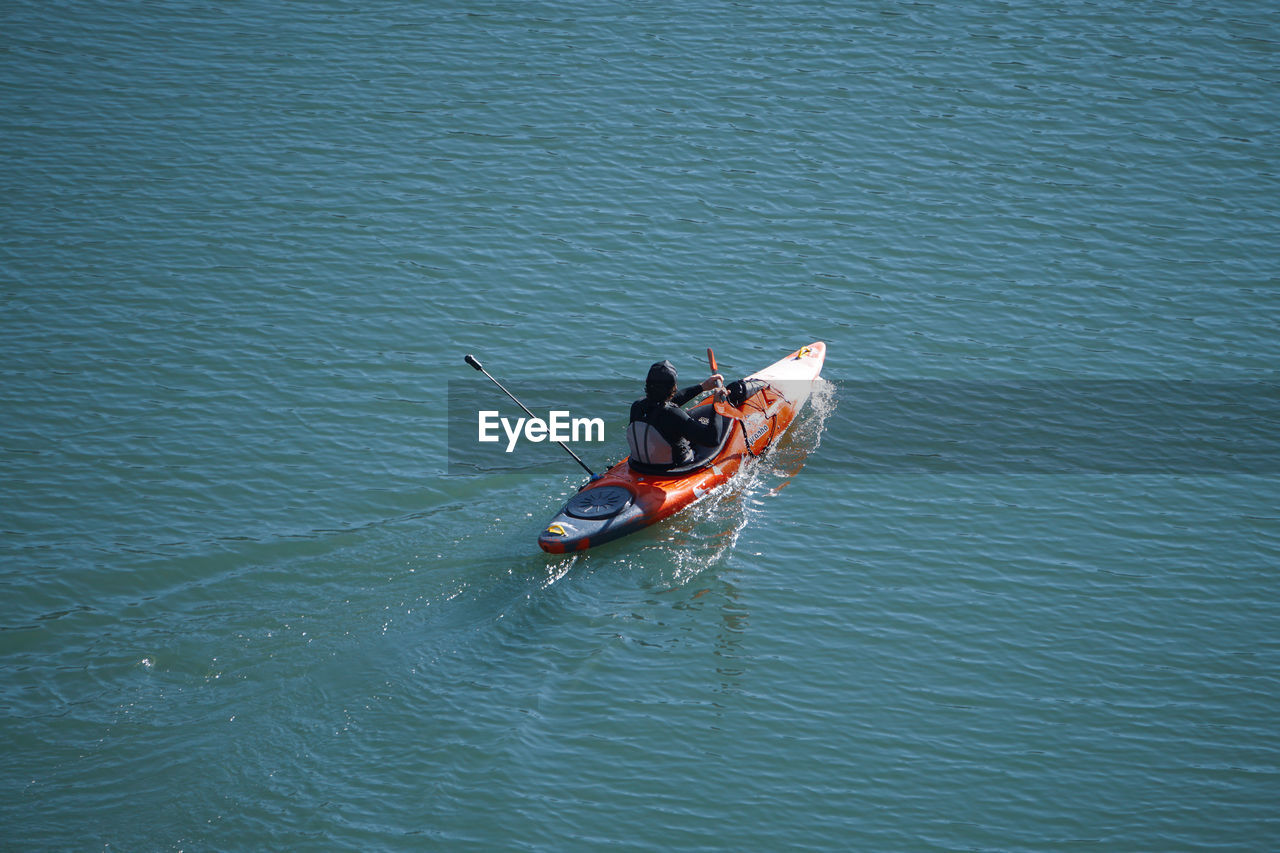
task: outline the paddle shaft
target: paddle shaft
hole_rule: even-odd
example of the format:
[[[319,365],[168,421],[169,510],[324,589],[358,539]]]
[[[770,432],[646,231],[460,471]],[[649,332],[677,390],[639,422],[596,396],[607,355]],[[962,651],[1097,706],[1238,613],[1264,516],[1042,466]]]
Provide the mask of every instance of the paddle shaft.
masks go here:
[[[537,417],[507,389],[497,380],[485,370],[481,363],[471,354],[466,354],[465,359],[466,363],[482,373],[496,385],[526,413],[531,418]],[[593,479],[598,479],[598,475],[594,473],[578,455],[562,442],[556,441]]]
[[[707,350],[707,356],[712,374],[719,373],[714,353],[712,348],[708,347]],[[718,380],[716,385],[720,389],[724,389],[724,384],[722,380]]]

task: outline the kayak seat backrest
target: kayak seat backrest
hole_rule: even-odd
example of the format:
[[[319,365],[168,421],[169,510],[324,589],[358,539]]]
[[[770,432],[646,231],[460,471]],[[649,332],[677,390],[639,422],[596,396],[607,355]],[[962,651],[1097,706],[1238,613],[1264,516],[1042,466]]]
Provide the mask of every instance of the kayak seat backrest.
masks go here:
[[[693,445],[694,457],[690,462],[680,465],[646,463],[638,460],[634,451],[628,462],[628,466],[638,473],[649,475],[676,476],[691,473],[710,464],[720,453],[732,433],[733,419],[716,413],[708,406],[710,416],[716,424],[718,439],[717,444],[710,446],[697,444]],[[670,459],[670,446],[668,446],[668,459]]]
[[[631,456],[643,464],[658,466],[670,466],[673,459],[673,448],[658,429],[644,421],[633,421],[627,427],[627,439]]]

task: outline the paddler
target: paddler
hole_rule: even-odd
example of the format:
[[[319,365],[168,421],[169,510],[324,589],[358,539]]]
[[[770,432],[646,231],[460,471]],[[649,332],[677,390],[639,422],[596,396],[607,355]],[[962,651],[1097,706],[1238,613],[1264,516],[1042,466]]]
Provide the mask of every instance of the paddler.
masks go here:
[[[716,446],[720,438],[716,423],[692,417],[680,407],[702,392],[715,390],[718,398],[724,399],[723,375],[714,373],[702,382],[677,390],[677,371],[669,361],[663,360],[652,365],[646,377],[644,398],[633,402],[627,436],[632,459],[648,466],[674,468],[691,462],[694,457],[692,445]]]

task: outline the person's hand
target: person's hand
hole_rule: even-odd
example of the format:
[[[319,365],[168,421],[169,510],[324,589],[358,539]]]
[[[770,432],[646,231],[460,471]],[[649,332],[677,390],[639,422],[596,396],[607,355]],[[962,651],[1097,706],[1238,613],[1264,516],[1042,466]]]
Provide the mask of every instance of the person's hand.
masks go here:
[[[723,385],[723,376],[718,373],[713,374],[701,383],[701,390],[708,391]]]

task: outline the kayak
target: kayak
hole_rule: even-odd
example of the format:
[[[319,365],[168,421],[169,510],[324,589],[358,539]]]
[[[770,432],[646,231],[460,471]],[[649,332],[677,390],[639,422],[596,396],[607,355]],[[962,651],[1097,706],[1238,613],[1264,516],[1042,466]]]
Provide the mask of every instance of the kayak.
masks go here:
[[[548,553],[564,553],[588,549],[648,527],[682,510],[728,482],[748,459],[762,454],[784,434],[808,398],[825,360],[826,343],[815,341],[745,379],[750,393],[738,406],[708,398],[687,410],[691,416],[716,420],[720,441],[716,447],[695,447],[695,461],[677,469],[656,473],[625,458],[599,477],[584,485],[560,510],[538,537],[539,546]]]

